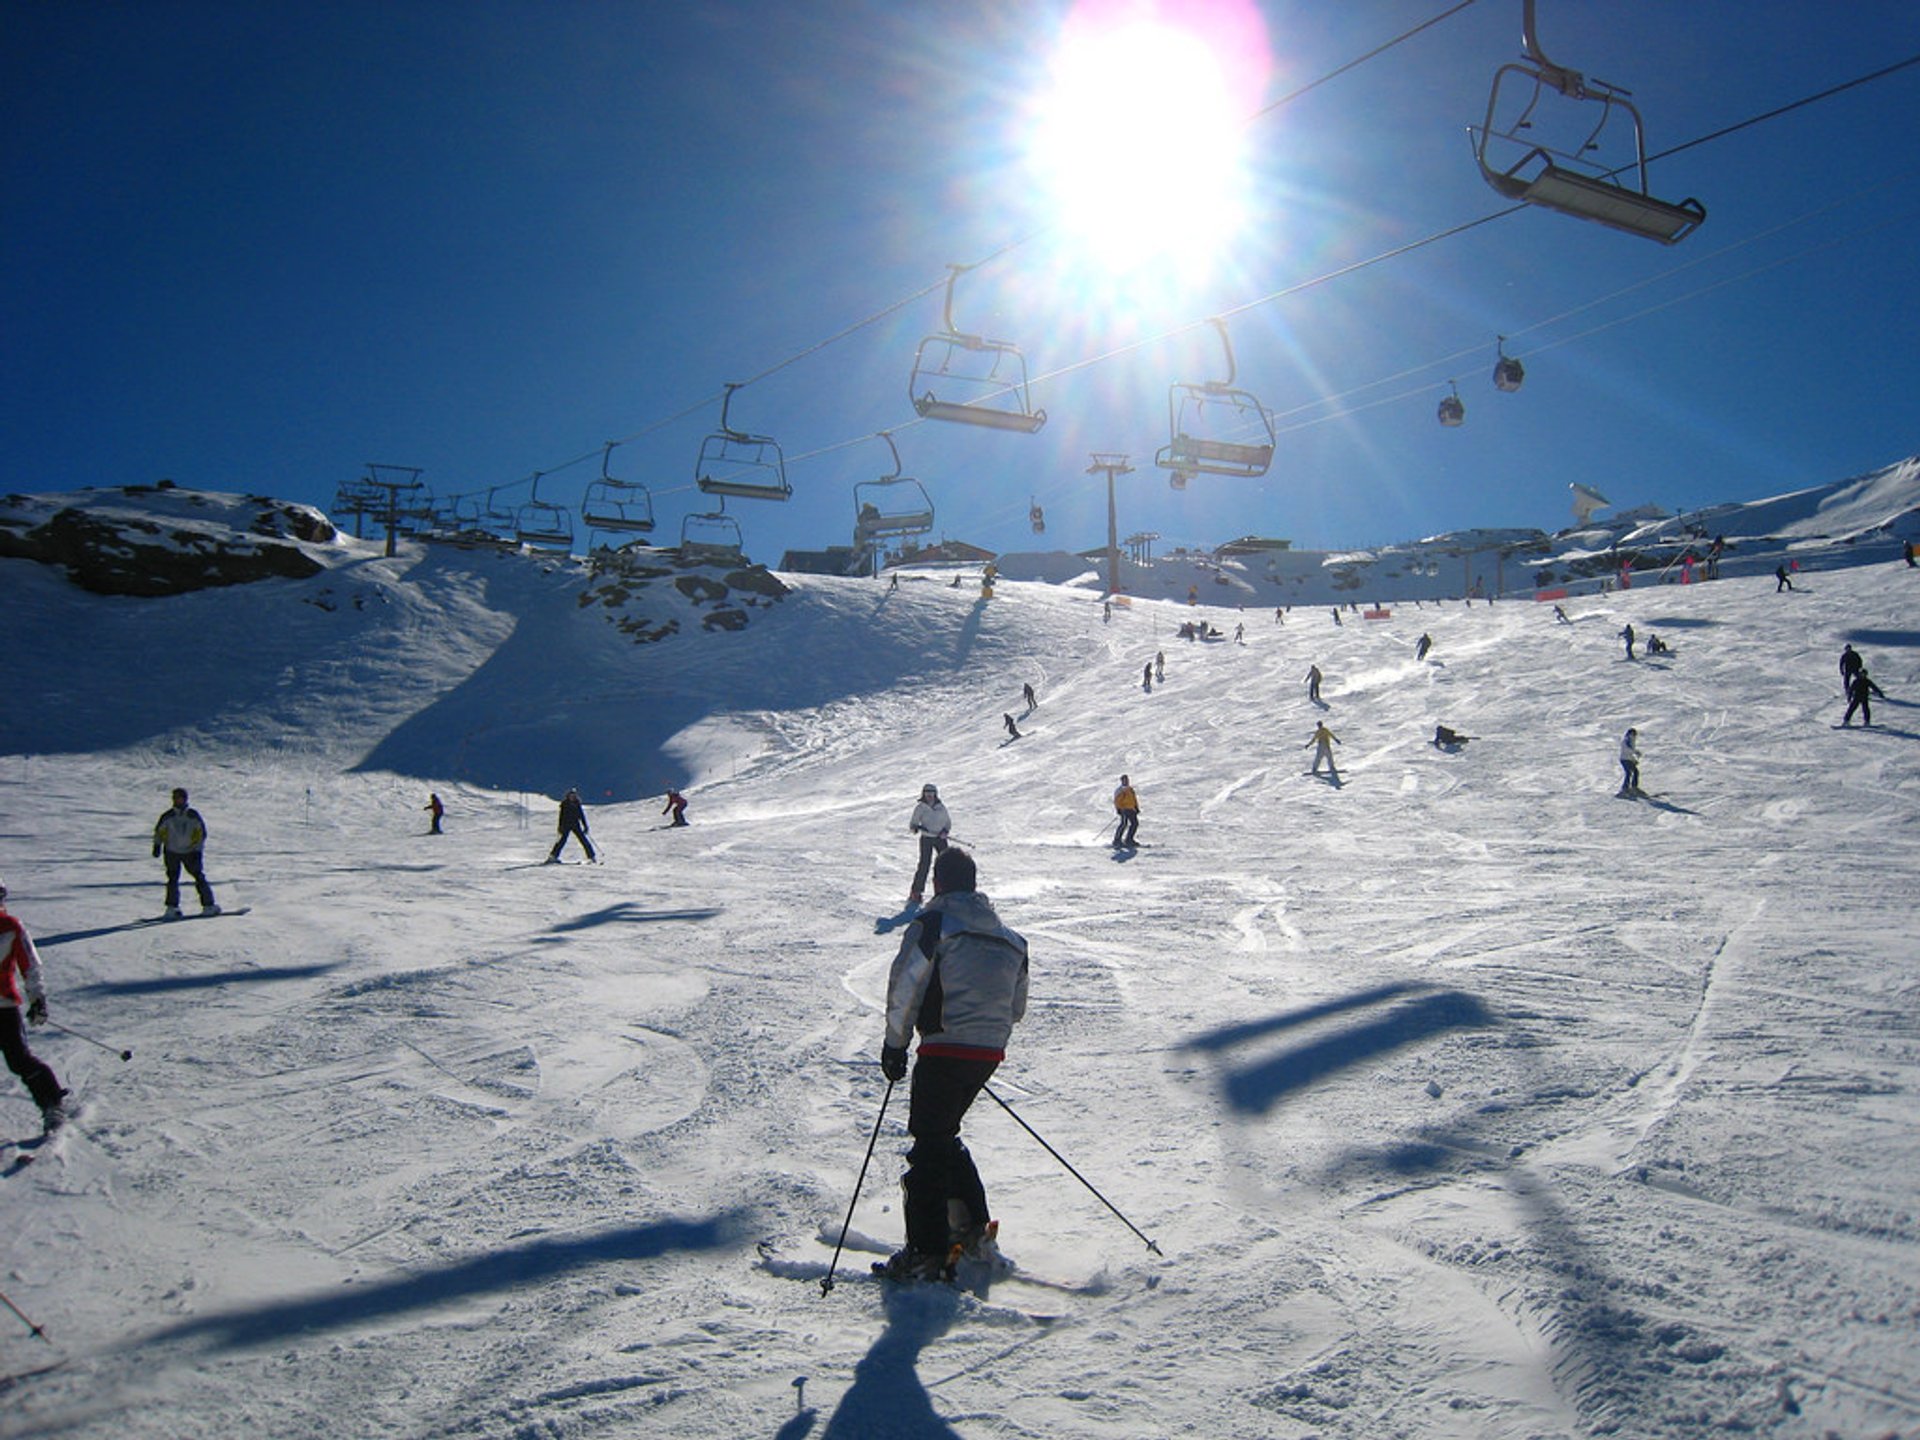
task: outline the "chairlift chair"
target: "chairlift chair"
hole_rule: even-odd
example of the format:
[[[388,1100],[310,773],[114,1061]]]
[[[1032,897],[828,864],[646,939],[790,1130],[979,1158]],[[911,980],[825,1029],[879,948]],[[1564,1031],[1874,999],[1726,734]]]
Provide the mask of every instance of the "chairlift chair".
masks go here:
[[[971,266],[949,265],[942,332],[923,338],[916,350],[908,388],[916,413],[923,418],[950,421],[1027,434],[1037,433],[1046,423],[1046,413],[1031,406],[1026,363],[1021,351],[1010,342],[990,339],[957,330],[952,317],[954,281]]]
[[[541,472],[535,472],[530,499],[516,511],[514,526],[515,536],[520,543],[535,549],[570,551],[574,542],[573,514],[569,509],[554,503],[539,500],[537,491]]]
[[[588,529],[617,533],[650,533],[655,527],[650,492],[643,484],[620,480],[610,475],[608,465],[611,451],[617,442],[608,442],[604,450],[602,477],[588,485],[581,507],[581,519]]]
[[[1255,478],[1268,472],[1277,442],[1270,416],[1259,399],[1246,390],[1235,388],[1236,363],[1224,320],[1214,317],[1210,322],[1219,335],[1226,356],[1227,372],[1225,379],[1172,385],[1169,392],[1169,444],[1157,451],[1155,464],[1174,473],[1169,479],[1174,489],[1184,489],[1186,480],[1198,472],[1240,478]]]
[[[1484,124],[1479,128],[1474,153],[1484,180],[1500,195],[1673,245],[1697,228],[1707,218],[1704,206],[1694,197],[1673,204],[1648,193],[1643,122],[1626,89],[1553,63],[1538,46],[1534,0],[1523,0],[1523,58],[1496,70]],[[1599,103],[1600,115],[1590,131],[1567,150],[1539,142],[1531,134],[1535,111],[1550,91],[1573,101]],[[1632,135],[1632,157],[1611,166],[1588,157],[1600,148],[1599,138],[1616,110],[1629,118]],[[1503,85],[1514,75],[1532,84],[1532,92],[1513,120],[1501,124],[1499,116]],[[1504,168],[1488,155],[1490,145],[1500,144],[1502,158],[1518,149],[1518,158]]]
[[[785,501],[792,491],[785,475],[783,453],[773,438],[753,435],[733,429],[729,422],[730,400],[739,383],[728,383],[725,388],[720,430],[704,438],[695,470],[698,487],[703,493],[746,498]]]
[[[683,557],[709,557],[738,558],[743,552],[742,532],[736,520],[722,511],[686,515],[682,522],[680,548]]]
[[[1046,527],[1044,511],[1042,507],[1030,498],[1030,505],[1029,518],[1032,531],[1037,534],[1044,533]]]
[[[496,502],[495,497],[498,486],[488,490],[484,504],[480,509],[477,523],[480,528],[503,540],[514,535],[517,527],[517,509],[511,505]]]
[[[854,550],[864,552],[880,540],[904,538],[930,533],[934,524],[933,504],[925,489],[917,480],[902,474],[900,457],[889,433],[882,431],[878,436],[886,441],[893,455],[893,470],[875,480],[855,483],[856,513],[854,535]]]
[[[1492,381],[1496,388],[1503,392],[1510,393],[1518,391],[1524,382],[1525,370],[1519,358],[1506,356],[1504,352],[1504,337],[1499,337],[1499,357],[1492,373]]]
[[[1452,393],[1438,401],[1437,418],[1442,427],[1459,427],[1465,422],[1465,403],[1459,398],[1456,385]]]

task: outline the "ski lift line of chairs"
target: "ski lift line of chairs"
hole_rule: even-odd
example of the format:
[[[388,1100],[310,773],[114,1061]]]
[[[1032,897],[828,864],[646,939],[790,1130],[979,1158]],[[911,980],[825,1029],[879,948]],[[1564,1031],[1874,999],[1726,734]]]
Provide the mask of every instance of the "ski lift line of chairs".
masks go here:
[[[971,266],[949,264],[942,332],[925,337],[917,347],[908,384],[909,397],[918,416],[1028,434],[1036,433],[1046,424],[1046,413],[1031,407],[1026,360],[1015,344],[957,330],[953,320],[953,296],[956,278]]]
[[[1256,478],[1267,473],[1277,444],[1271,416],[1256,396],[1234,386],[1237,367],[1224,319],[1211,319],[1225,352],[1227,373],[1224,379],[1172,385],[1169,392],[1169,443],[1156,454],[1156,465],[1171,472],[1171,487],[1181,490],[1194,474],[1203,473],[1239,478]],[[1250,435],[1262,437],[1251,442],[1239,437]]]
[[[791,487],[786,478],[782,449],[771,437],[754,435],[732,428],[729,417],[731,397],[741,384],[730,382],[725,385],[720,429],[703,440],[696,466],[696,482],[702,493],[743,498],[783,501],[791,497]]]
[[[1706,219],[1705,207],[1694,197],[1673,204],[1648,193],[1643,122],[1624,89],[1551,62],[1539,46],[1535,21],[1536,0],[1523,0],[1523,60],[1502,65],[1496,72],[1483,125],[1479,128],[1474,154],[1484,180],[1500,195],[1668,244],[1677,243]],[[1595,102],[1601,107],[1597,121],[1571,152],[1554,149],[1529,135],[1536,111],[1550,92],[1576,102]],[[1632,135],[1632,158],[1609,169],[1588,159],[1616,110],[1629,118]],[[1511,123],[1498,123],[1502,88],[1512,76],[1532,84],[1532,93]],[[1504,147],[1501,158],[1517,146],[1521,154],[1504,168],[1489,156],[1489,146],[1497,141]],[[1624,172],[1631,177],[1631,185],[1615,179]]]
[[[680,548],[682,556],[707,556],[737,559],[743,552],[742,532],[736,520],[722,510],[708,513],[692,513],[682,518]]]
[[[574,542],[573,513],[565,507],[538,499],[538,484],[543,472],[535,472],[530,498],[515,512],[514,537],[522,544],[534,549],[553,550],[570,550]]]
[[[882,431],[878,436],[887,442],[893,458],[893,470],[875,480],[856,483],[854,549],[862,552],[879,540],[910,537],[929,533],[934,527],[934,511],[930,497],[918,480],[904,475],[897,448],[888,432]]]
[[[618,442],[607,442],[603,452],[602,477],[588,484],[581,508],[581,520],[591,530],[618,533],[651,533],[655,527],[650,491],[643,484],[621,480],[611,476],[609,466],[611,452]]]

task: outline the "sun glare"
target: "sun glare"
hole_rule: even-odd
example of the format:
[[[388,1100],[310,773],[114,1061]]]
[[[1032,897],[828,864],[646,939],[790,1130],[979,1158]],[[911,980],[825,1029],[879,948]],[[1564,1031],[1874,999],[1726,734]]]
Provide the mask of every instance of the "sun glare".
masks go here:
[[[1047,91],[1031,107],[1028,143],[1029,158],[1051,198],[1054,221],[1074,247],[1110,271],[1125,272],[1157,260],[1204,271],[1236,235],[1247,219],[1246,127],[1266,76],[1265,29],[1246,0],[1161,5],[1139,0],[1083,0],[1064,26]]]

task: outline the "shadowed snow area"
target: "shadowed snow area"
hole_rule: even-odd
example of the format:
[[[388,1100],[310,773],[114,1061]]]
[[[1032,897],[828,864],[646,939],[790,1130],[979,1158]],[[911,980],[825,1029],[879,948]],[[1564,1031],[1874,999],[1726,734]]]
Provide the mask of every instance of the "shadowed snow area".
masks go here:
[[[29,1039],[75,1093],[76,1121],[23,1167],[0,1155],[0,1288],[46,1335],[0,1313],[0,1436],[551,1437],[1488,1437],[1920,1435],[1920,572],[1892,563],[1677,585],[1535,603],[1397,605],[1386,620],[1137,602],[1103,624],[1098,596],[1065,587],[809,579],[736,630],[681,629],[639,646],[586,607],[569,566],[412,544],[390,561],[359,550],[324,574],[142,601],[87,595],[33,562],[0,560],[15,648],[0,742],[0,872],[45,961],[53,1021]],[[1003,918],[1031,940],[1034,1001],[992,1089],[1165,1253],[1156,1256],[1002,1109],[983,1097],[965,1125],[1018,1274],[957,1289],[887,1290],[866,1276],[873,1250],[897,1242],[906,1094],[893,1094],[831,1294],[820,1292],[881,1102],[881,1002],[913,859],[906,817],[922,783],[936,782]],[[148,834],[176,783],[207,819],[209,876],[231,916],[166,924]],[[579,785],[605,864],[545,865],[560,788]],[[1843,728],[1837,653],[1851,640],[1883,690],[1871,729]],[[1141,792],[1141,850],[1112,851],[1110,794],[1124,771]],[[1617,799],[1619,737],[1640,730],[1645,797]],[[0,1141],[38,1133],[24,1088],[0,1087]],[[1339,785],[1307,774],[1318,720],[1338,735]],[[1196,613],[1245,644],[1177,640]],[[666,829],[664,786],[688,791],[690,827]],[[1626,660],[1627,622],[1673,653]],[[428,790],[447,801],[446,834],[427,835]],[[1430,744],[1438,723],[1474,738],[1455,753]]]

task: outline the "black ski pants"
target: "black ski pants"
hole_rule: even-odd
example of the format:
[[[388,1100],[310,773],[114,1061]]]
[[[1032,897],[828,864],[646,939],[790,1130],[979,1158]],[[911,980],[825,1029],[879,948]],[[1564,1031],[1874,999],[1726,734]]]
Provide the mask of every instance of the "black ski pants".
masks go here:
[[[1136,810],[1123,810],[1118,812],[1119,818],[1116,828],[1114,843],[1117,846],[1128,846],[1134,844],[1140,813]]]
[[[952,1242],[948,1201],[957,1200],[966,1208],[969,1224],[985,1224],[991,1218],[981,1178],[958,1132],[964,1115],[996,1069],[998,1061],[919,1055],[911,1077],[909,1132],[913,1139],[903,1183],[907,1243],[910,1249],[944,1255]]]
[[[577,838],[585,851],[589,861],[597,860],[597,854],[588,837],[586,830],[582,826],[576,825],[561,830],[557,840],[550,853],[550,859],[558,860],[569,838]]]
[[[0,1050],[9,1069],[23,1081],[36,1103],[44,1111],[59,1103],[63,1090],[50,1067],[33,1055],[26,1044],[20,1008],[10,1005],[0,1005]]]
[[[1842,724],[1849,725],[1857,709],[1861,712],[1863,725],[1871,726],[1870,692],[1856,692],[1849,702]]]
[[[921,833],[920,838],[919,860],[911,883],[911,894],[924,895],[927,878],[935,855],[944,852],[948,844],[944,837]]]
[[[214,894],[204,874],[203,853],[197,850],[179,853],[168,851],[163,856],[167,878],[165,904],[169,909],[178,909],[180,902],[180,877],[183,869],[192,877],[199,901],[203,908],[214,905]]]

